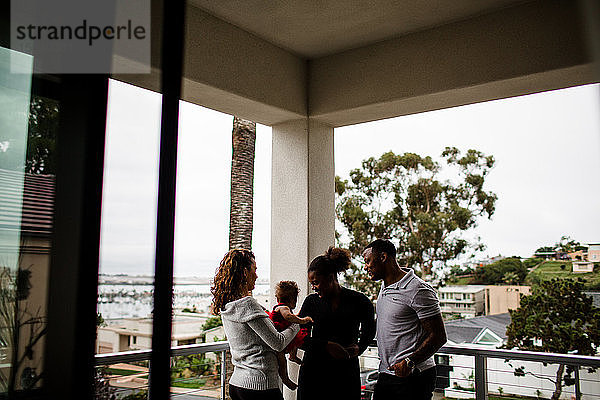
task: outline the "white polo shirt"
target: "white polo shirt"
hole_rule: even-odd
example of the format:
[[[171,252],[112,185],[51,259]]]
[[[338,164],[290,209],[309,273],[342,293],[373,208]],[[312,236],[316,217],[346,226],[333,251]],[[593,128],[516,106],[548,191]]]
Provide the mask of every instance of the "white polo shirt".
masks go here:
[[[376,306],[377,318],[377,341],[380,360],[379,372],[393,374],[388,368],[412,354],[421,342],[423,330],[419,320],[441,314],[439,303],[435,290],[428,284],[415,275],[412,269],[401,268],[407,274],[399,281],[382,288],[379,294]],[[432,357],[416,365],[419,370],[423,371],[436,365]]]

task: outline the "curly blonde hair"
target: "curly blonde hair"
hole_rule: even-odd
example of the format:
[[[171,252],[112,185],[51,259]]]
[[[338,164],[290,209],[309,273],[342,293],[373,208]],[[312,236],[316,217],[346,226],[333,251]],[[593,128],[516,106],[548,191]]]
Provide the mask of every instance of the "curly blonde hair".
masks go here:
[[[242,249],[234,249],[227,252],[220,263],[215,276],[211,290],[213,297],[211,310],[214,315],[219,315],[227,303],[241,298],[246,295],[247,271],[249,271],[255,258],[254,254],[250,250]]]

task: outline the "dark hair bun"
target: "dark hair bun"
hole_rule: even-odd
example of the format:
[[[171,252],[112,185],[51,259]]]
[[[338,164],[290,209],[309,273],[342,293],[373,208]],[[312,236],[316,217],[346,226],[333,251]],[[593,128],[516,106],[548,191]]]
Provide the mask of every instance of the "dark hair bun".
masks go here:
[[[349,268],[351,260],[351,254],[347,249],[338,248],[331,246],[327,251],[324,256],[330,261],[330,265],[333,273],[339,273]]]
[[[351,260],[351,254],[348,250],[340,248],[330,247],[325,254],[315,257],[311,262],[308,268],[308,272],[313,271],[320,275],[324,275],[337,274],[349,268]]]

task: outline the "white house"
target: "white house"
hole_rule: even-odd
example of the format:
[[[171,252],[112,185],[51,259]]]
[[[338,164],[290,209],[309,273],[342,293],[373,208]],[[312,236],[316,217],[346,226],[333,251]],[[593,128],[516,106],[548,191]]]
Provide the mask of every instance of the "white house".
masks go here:
[[[575,273],[586,273],[593,272],[594,268],[594,264],[593,262],[585,261],[576,261],[572,263],[572,272]]]
[[[150,349],[152,346],[152,318],[127,318],[107,321],[108,326],[99,327],[97,332],[96,349],[96,353],[108,353],[144,349]],[[202,328],[208,317],[204,315],[192,313],[178,313],[173,316],[173,325],[172,346],[201,343],[203,334]]]
[[[485,290],[486,286],[482,285],[458,285],[456,286],[450,286],[440,287],[438,290],[441,310],[443,314],[451,314],[458,315],[463,318],[472,318],[484,313],[484,306]]]

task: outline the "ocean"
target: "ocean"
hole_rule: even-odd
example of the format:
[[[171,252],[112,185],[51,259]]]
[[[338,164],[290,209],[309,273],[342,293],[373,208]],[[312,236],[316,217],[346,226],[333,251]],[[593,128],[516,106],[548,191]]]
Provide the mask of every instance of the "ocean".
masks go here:
[[[153,284],[121,284],[101,283],[99,286],[98,307],[98,311],[105,320],[124,318],[140,318],[150,316],[152,311],[153,289]],[[195,308],[199,313],[208,313],[208,309],[212,300],[210,292],[210,284],[176,284],[174,287],[174,310],[180,310],[187,308],[191,309]],[[269,293],[269,284],[257,284],[252,295],[265,295]]]

